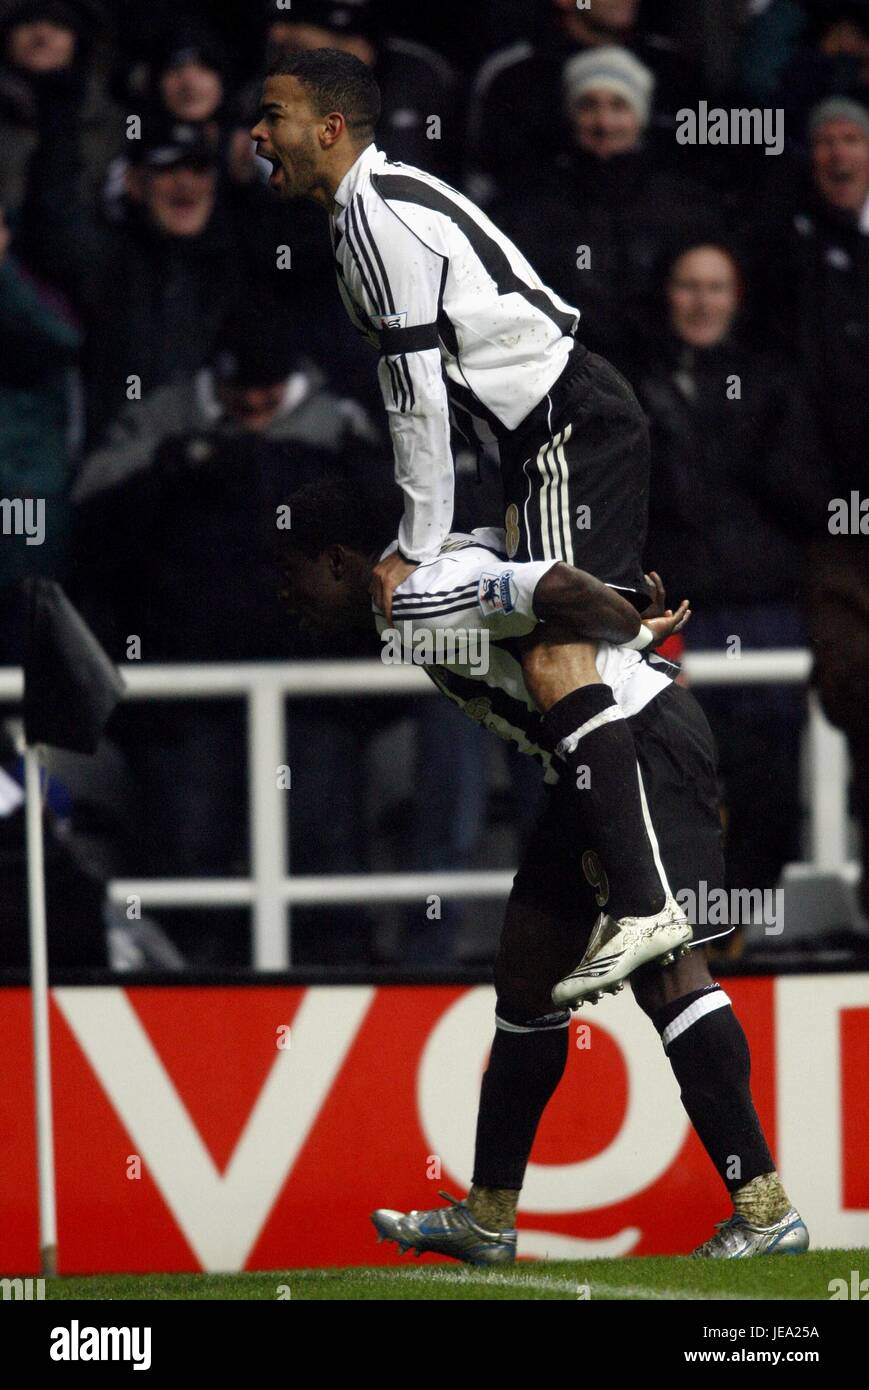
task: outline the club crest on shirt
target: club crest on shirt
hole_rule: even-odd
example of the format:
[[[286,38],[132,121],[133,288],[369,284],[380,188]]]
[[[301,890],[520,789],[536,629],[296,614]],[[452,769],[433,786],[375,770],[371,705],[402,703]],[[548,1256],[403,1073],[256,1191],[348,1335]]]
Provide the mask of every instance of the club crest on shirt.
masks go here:
[[[478,589],[478,601],[480,609],[484,616],[491,616],[498,613],[507,614],[511,613],[515,606],[511,584],[513,570],[506,570],[498,574],[483,574],[480,579]]]
[[[378,330],[389,329],[403,329],[406,325],[407,315],[407,311],[399,311],[401,312],[386,314],[374,314],[369,316],[373,324]]]
[[[491,713],[492,703],[491,699],[487,697],[476,697],[467,701],[463,706],[464,714],[477,722],[481,722]]]

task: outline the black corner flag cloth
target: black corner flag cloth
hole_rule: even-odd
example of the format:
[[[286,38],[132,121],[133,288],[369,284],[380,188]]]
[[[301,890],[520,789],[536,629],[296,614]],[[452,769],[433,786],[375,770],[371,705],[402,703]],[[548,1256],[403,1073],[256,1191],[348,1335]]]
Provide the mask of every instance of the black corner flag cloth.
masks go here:
[[[23,711],[26,741],[30,745],[41,743],[81,753],[94,754],[108,719],[125,693],[125,685],[113,663],[57,582],[40,577],[28,577],[20,581],[24,607],[24,688]]]

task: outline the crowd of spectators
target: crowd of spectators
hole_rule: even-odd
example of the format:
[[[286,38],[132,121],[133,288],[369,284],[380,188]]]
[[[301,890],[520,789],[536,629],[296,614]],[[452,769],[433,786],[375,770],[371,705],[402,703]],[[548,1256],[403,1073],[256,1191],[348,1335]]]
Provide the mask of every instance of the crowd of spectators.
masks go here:
[[[374,69],[384,100],[377,145],[467,191],[515,241],[548,284],[581,310],[579,337],[626,373],[650,418],[653,452],[647,565],[663,574],[671,597],[692,599],[688,647],[731,653],[814,644],[816,684],[827,713],[850,738],[854,808],[869,846],[869,529],[869,449],[869,0],[447,0],[428,8],[381,0],[253,0],[0,0],[0,498],[45,501],[42,543],[15,533],[4,504],[0,572],[0,663],[20,662],[20,632],[9,596],[22,574],[59,579],[114,660],[217,662],[364,655],[364,649],[320,644],[294,627],[276,604],[272,554],[275,509],[292,489],[328,468],[392,496],[390,444],[371,351],[357,339],[339,302],[324,214],[312,205],[277,201],[249,136],[268,59],[282,48],[346,47]],[[402,869],[457,869],[483,862],[493,820],[517,826],[534,808],[536,788],[512,758],[494,798],[485,736],[434,701],[362,700],[288,707],[294,872],[362,872],[396,823]],[[237,703],[212,700],[125,704],[92,768],[71,767],[59,819],[97,877],[248,874],[245,720]],[[701,689],[719,744],[731,887],[770,888],[801,846],[800,744],[806,695],[795,686]],[[295,914],[297,960],[351,964],[384,954],[376,913],[349,910]],[[195,910],[161,916],[165,960],[205,965],[248,962],[244,918]],[[455,904],[433,923],[422,905],[389,936],[393,957],[444,962],[473,951]],[[782,145],[680,140],[680,110],[780,112]],[[457,447],[457,525],[499,524],[492,461],[481,469]],[[371,752],[399,730],[406,753],[388,818],[389,760],[371,775]],[[3,770],[0,818],[6,847],[22,812]],[[130,794],[111,807],[99,789],[119,765]],[[831,530],[830,502],[849,501],[850,532]],[[82,931],[81,963],[98,963],[97,935]]]

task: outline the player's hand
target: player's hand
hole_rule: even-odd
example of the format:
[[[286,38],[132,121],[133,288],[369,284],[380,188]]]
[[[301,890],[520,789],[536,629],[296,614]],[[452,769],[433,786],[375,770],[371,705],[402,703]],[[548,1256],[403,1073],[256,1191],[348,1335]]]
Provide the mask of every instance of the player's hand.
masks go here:
[[[687,600],[683,600],[676,610],[666,609],[661,616],[651,619],[644,614],[641,622],[654,633],[653,646],[657,647],[673,634],[683,628],[691,616],[691,611]]]
[[[643,576],[652,602],[642,615],[642,621],[655,635],[654,646],[658,646],[674,633],[682,628],[690,619],[691,611],[687,600],[683,600],[675,612],[666,606],[666,593],[662,578],[653,571]]]
[[[392,626],[392,598],[395,590],[413,571],[418,565],[404,560],[396,550],[375,566],[369,590],[376,605],[384,612],[388,624]]]
[[[643,615],[643,622],[649,618],[660,618],[666,613],[666,593],[662,578],[653,571],[648,574],[644,574],[644,578],[651,601]]]

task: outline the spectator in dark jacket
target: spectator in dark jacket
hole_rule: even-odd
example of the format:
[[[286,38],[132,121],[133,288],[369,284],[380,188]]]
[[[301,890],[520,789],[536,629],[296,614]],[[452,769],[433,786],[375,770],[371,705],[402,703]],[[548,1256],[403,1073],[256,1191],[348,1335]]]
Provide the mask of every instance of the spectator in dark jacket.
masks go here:
[[[290,316],[280,316],[266,304],[254,300],[232,307],[221,324],[208,363],[194,375],[174,385],[159,388],[139,402],[131,402],[107,431],[103,446],[85,460],[73,486],[72,500],[79,504],[108,488],[114,488],[153,465],[162,444],[171,437],[208,435],[222,440],[244,439],[251,432],[277,445],[295,442],[337,455],[353,447],[376,449],[385,442],[360,404],[348,396],[337,396],[323,371],[304,351],[306,337]]]
[[[814,109],[810,121],[812,156],[811,181],[779,226],[765,226],[765,297],[767,318],[777,342],[803,366],[821,426],[821,441],[833,488],[846,491],[853,487],[869,492],[869,205],[869,111],[854,102],[833,98]]]
[[[697,606],[692,633],[703,623],[703,611],[726,596],[727,603],[749,604],[754,600],[789,604],[799,598],[799,542],[809,528],[819,496],[819,468],[812,421],[796,377],[783,359],[744,345],[737,330],[744,294],[743,272],[733,253],[722,244],[690,246],[665,262],[665,318],[650,325],[646,360],[639,363],[634,381],[651,418],[653,441],[652,523],[648,553],[673,590],[683,589]]]
[[[150,128],[171,128],[172,123],[195,127],[203,140],[222,164],[227,154],[229,107],[227,84],[228,59],[211,33],[186,21],[174,23],[157,44],[151,62],[138,64],[131,73],[127,84],[129,110],[141,120],[146,137]],[[130,148],[114,159],[107,169],[102,203],[113,218],[121,217],[128,184]]]
[[[219,122],[226,102],[229,65],[229,60],[218,41],[210,31],[181,20],[174,23],[161,39],[149,68],[147,94],[150,104],[161,107],[168,115],[180,121],[194,123]]]
[[[27,195],[16,236],[29,262],[69,296],[86,325],[84,361],[88,438],[94,442],[126,402],[170,382],[179,380],[199,367],[210,349],[220,317],[235,289],[226,264],[237,264],[241,250],[232,208],[220,199],[213,156],[194,131],[141,141],[129,184],[128,219],[114,228],[99,220],[81,199],[76,175],[77,135],[74,117],[63,105],[51,106],[53,128],[44,130],[42,143],[31,165]],[[72,119],[72,128],[63,124],[64,113]]]
[[[827,488],[816,511],[820,519],[809,560],[809,614],[815,660],[814,679],[826,714],[848,737],[852,774],[852,805],[862,830],[864,867],[861,893],[864,911],[869,915],[869,742],[866,713],[869,702],[869,365],[869,111],[854,101],[831,97],[813,110],[808,123],[812,155],[811,186],[768,247],[768,316],[782,344],[802,363],[820,424]],[[844,526],[834,516],[839,510],[849,518]]]
[[[79,130],[75,94],[64,88],[45,93],[41,109],[41,143],[29,170],[28,190],[15,235],[27,262],[72,299],[86,330],[84,358],[88,445],[96,445],[105,429],[130,400],[138,400],[158,387],[185,380],[207,360],[218,325],[230,304],[246,287],[262,289],[306,324],[314,357],[325,352],[349,380],[361,350],[340,304],[326,235],[313,236],[312,207],[279,204],[248,170],[243,182],[221,178],[213,152],[196,126],[149,127],[135,144],[124,220],[112,225],[92,211],[82,197],[77,175]]]
[[[106,30],[99,0],[27,0],[9,5],[0,0],[0,135],[0,205],[16,209],[24,196],[27,164],[39,142],[39,108],[43,90],[61,81],[76,87],[81,97],[82,155],[82,184],[88,197],[96,197],[109,161],[124,143],[124,113],[107,94],[102,75],[100,40]]]
[[[76,487],[77,537],[73,592],[98,636],[115,660],[127,659],[127,634],[140,636],[142,660],[269,660],[287,655],[286,619],[278,608],[271,543],[277,524],[277,509],[290,491],[330,468],[354,467],[374,487],[378,474],[389,475],[377,434],[357,405],[330,391],[321,373],[306,359],[273,306],[254,299],[232,307],[220,325],[208,365],[191,382],[164,388],[128,407],[105,448],[89,458]],[[114,621],[101,617],[109,603]],[[194,537],[210,536],[207,546]]]
[[[818,507],[818,464],[802,388],[784,363],[741,344],[737,330],[743,291],[741,267],[725,246],[702,245],[685,249],[666,267],[664,320],[650,325],[647,363],[634,380],[650,419],[652,440],[651,514],[646,560],[665,577],[671,597],[689,597],[694,613],[686,645],[738,657],[745,650],[805,645],[806,633],[802,615],[805,531]],[[797,857],[799,736],[803,714],[803,694],[786,688],[745,687],[697,690],[718,737],[727,816],[728,872],[732,886],[774,887],[783,863]]]
[[[562,80],[563,104],[569,128],[569,146],[556,158],[553,170],[542,170],[535,184],[493,211],[494,220],[516,240],[545,282],[581,310],[579,335],[586,346],[624,367],[640,328],[640,315],[649,292],[651,274],[665,247],[692,236],[713,237],[722,233],[722,216],[711,194],[687,178],[661,166],[645,143],[655,85],[652,72],[626,49],[612,45],[594,47],[567,59]]]
[[[89,197],[100,187],[107,163],[123,143],[123,115],[105,93],[98,68],[92,63],[93,45],[99,31],[99,13],[85,0],[25,0],[5,9],[0,20],[0,204],[14,210],[23,200],[27,164],[38,143],[38,111],[42,88],[61,78],[78,87],[81,97],[83,183]]]

